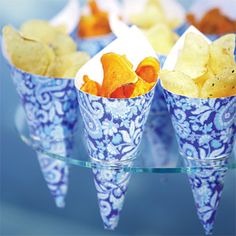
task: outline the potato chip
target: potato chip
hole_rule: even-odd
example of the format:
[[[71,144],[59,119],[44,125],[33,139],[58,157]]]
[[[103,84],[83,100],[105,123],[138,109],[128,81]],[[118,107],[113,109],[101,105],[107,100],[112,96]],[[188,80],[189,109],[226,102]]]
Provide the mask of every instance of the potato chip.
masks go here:
[[[139,64],[135,72],[139,76],[145,81],[149,83],[156,82],[156,80],[157,80],[160,68],[160,64],[155,58],[151,57],[146,57],[148,58],[143,59]]]
[[[139,77],[137,82],[135,83],[135,87],[133,92],[131,96],[129,97],[133,98],[139,96],[140,96],[147,93],[148,92],[153,88],[156,83],[157,82],[153,82],[151,83],[147,82],[141,78]]]
[[[86,75],[83,77],[84,83],[81,87],[80,90],[87,93],[97,96],[99,95],[101,89],[101,85],[97,83],[98,82],[92,80]]]
[[[209,58],[209,46],[206,40],[201,36],[197,34],[191,32],[186,35],[185,39],[184,46],[179,55],[175,68],[175,70],[183,73],[189,76],[190,78],[195,79],[200,77],[204,75],[207,71],[207,66]]]
[[[139,13],[133,14],[130,17],[130,22],[142,28],[147,29],[159,22],[166,23],[167,23],[167,21],[164,15],[163,11],[159,6],[154,3],[148,3],[144,8],[144,10],[143,11]]]
[[[214,73],[215,74],[219,74],[222,70],[222,69],[235,65],[234,57],[235,43],[235,38],[236,38],[235,34],[230,34],[223,36],[213,42],[210,46],[210,56],[209,65],[212,70]]]
[[[51,26],[47,21],[39,20],[30,20],[22,25],[21,27],[21,31],[24,36],[25,37],[44,43],[49,45],[54,51],[57,56],[64,55],[76,51],[76,45],[75,43],[70,36],[64,33],[60,32],[59,28]]]
[[[154,49],[156,53],[167,55],[173,46],[176,41],[177,41],[178,37],[171,29],[167,24],[162,23],[158,23],[149,29],[145,31],[145,35],[146,35],[149,41]]]
[[[50,25],[47,21],[41,20],[31,20],[22,24],[21,28],[20,26],[20,31],[24,36],[24,37],[38,41],[42,42],[43,43],[49,44],[54,41],[54,40],[56,36],[56,32],[57,32],[54,27]]]
[[[73,78],[76,74],[76,73],[82,65],[83,65],[89,60],[89,56],[87,53],[83,52],[74,52],[69,54],[68,54],[56,57],[56,58],[50,65],[48,69],[47,74],[50,77],[56,77],[69,78]]]
[[[21,35],[10,26],[5,26],[3,29],[3,37],[6,49],[7,52],[11,61],[16,67],[32,74],[45,75],[46,72],[49,65],[54,59],[54,55],[53,50],[46,45],[46,44],[22,37]]]
[[[111,94],[118,88],[131,83],[135,83],[138,79],[138,77],[135,72],[134,72],[125,58],[115,53],[106,53],[101,57],[101,61],[103,68],[104,73],[104,77],[102,85],[101,95],[105,97],[110,97]]]
[[[89,0],[89,5],[91,13],[91,15],[82,15],[78,26],[78,35],[83,38],[93,37],[98,36],[105,35],[111,32],[111,30],[109,22],[109,17],[108,13],[99,9],[95,1],[94,0],[90,1]]]
[[[207,72],[203,75],[195,79],[194,81],[198,86],[200,89],[201,89],[203,85],[207,80],[212,78],[216,76],[214,74],[210,67],[208,65],[207,68]]]
[[[236,95],[236,65],[234,65],[223,70],[221,73],[214,77],[207,80],[206,81],[203,86],[200,94],[202,99],[203,98],[218,98],[223,97],[232,96]]]
[[[130,98],[135,88],[135,85],[137,84],[127,84],[129,85],[125,85],[116,89],[113,93],[111,93],[110,97],[113,98]]]
[[[178,71],[169,71],[163,70],[165,71],[161,71],[160,76],[161,82],[164,88],[169,91],[175,94],[181,95],[194,98],[197,98],[199,94],[199,90],[198,87],[192,79],[188,76]]]
[[[76,45],[74,41],[67,35],[63,34],[59,32],[58,32],[55,37],[53,42],[50,43],[50,44],[54,51],[57,56],[59,56],[71,53],[76,51]]]

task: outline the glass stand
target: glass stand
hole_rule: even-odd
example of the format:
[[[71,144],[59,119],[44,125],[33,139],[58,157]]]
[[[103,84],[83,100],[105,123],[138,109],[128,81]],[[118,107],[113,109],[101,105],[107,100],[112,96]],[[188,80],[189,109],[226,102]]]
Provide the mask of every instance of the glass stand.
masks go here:
[[[92,160],[87,156],[86,145],[83,134],[83,126],[81,118],[79,121],[77,131],[73,137],[61,141],[57,141],[57,144],[63,146],[67,142],[71,142],[70,147],[69,155],[61,154],[49,150],[49,149],[42,147],[40,140],[35,140],[30,137],[23,108],[18,105],[15,116],[15,124],[18,132],[23,142],[34,149],[35,151],[44,153],[50,157],[56,159],[63,161],[70,165],[89,168],[121,169],[126,172],[141,173],[190,173],[196,171],[201,171],[202,167],[216,167],[220,168],[222,164],[221,159],[217,160],[203,161],[193,161],[183,158],[179,153],[176,141],[173,133],[169,135],[168,144],[160,135],[151,133],[147,129],[144,133],[142,142],[138,156],[131,162],[122,162],[118,164],[112,163],[104,163],[100,161]],[[236,169],[236,147],[231,156],[227,157],[227,164],[221,167],[231,169]]]

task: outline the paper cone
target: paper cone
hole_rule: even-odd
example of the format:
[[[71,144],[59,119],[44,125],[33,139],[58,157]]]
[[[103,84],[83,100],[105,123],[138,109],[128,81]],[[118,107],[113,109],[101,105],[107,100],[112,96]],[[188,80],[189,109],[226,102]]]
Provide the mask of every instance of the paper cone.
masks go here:
[[[102,55],[108,52],[115,52],[121,55],[125,54],[132,63],[135,69],[141,60],[148,56],[157,56],[145,37],[135,26],[127,30],[103,50],[94,57],[81,68],[76,76],[75,85],[78,91],[78,99],[81,116],[84,122],[85,132],[85,138],[87,142],[88,154],[91,159],[103,165],[112,166],[126,165],[128,161],[132,165],[132,160],[137,156],[138,150],[142,137],[146,120],[148,116],[154,94],[155,87],[146,94],[138,97],[127,99],[116,99],[100,97],[85,93],[79,89],[83,83],[83,75],[87,75],[92,79],[101,84],[103,77],[103,71],[100,59]],[[117,225],[124,198],[128,183],[129,174],[121,172],[122,166],[119,171],[114,171],[99,169],[94,169],[94,174],[95,185],[98,193],[99,205],[101,214],[105,228],[114,229]],[[110,204],[111,199],[106,197],[101,203],[102,196],[101,192],[106,195],[115,194],[118,188],[120,192],[120,199],[116,201],[115,205]],[[142,52],[137,53],[140,44],[143,48]],[[105,212],[107,210],[104,205],[109,208],[109,213]],[[110,180],[105,177],[109,175]],[[97,177],[101,178],[100,183]]]
[[[78,48],[80,51],[84,51],[87,52],[90,56],[94,56],[96,54],[104,48],[115,39],[115,35],[112,33],[106,34],[108,35],[98,37],[82,38],[78,36],[76,40],[77,46],[78,44]]]
[[[235,122],[236,116],[236,96],[209,99],[197,98],[191,98],[171,93],[164,88],[163,87],[164,94],[168,109],[171,115],[172,123],[175,130],[180,152],[183,156],[195,159],[214,159],[228,156],[232,152],[236,131],[236,126]],[[177,42],[166,59],[163,69],[171,71],[174,70],[179,50],[183,47],[185,36],[188,32],[194,32],[201,35],[208,43],[212,43],[194,27],[190,27]]]
[[[124,202],[125,196],[128,186],[129,181],[131,174],[122,170],[122,168],[114,169],[105,169],[93,168],[94,179],[95,185],[97,192],[98,201],[101,215],[103,222],[105,230],[106,229],[112,230],[116,228],[118,224],[120,213],[122,209]]]
[[[224,183],[224,177],[226,173],[227,169],[227,158],[219,161],[209,161],[204,167],[204,163],[198,163],[188,160],[187,161],[189,167],[195,167],[199,166],[199,170],[193,173],[188,173],[188,176],[190,183],[194,199],[197,211],[198,216],[204,228],[206,236],[212,234],[213,229],[215,220],[216,213],[221,197],[223,189]]]
[[[40,144],[41,148],[47,152],[53,152],[55,151],[53,145],[59,142],[63,143],[65,139],[72,139],[75,128],[76,128],[78,108],[77,97],[75,89],[74,90],[73,80],[69,79],[65,79],[49,78],[28,73],[22,71],[9,64],[11,74],[25,112],[30,135],[33,141]],[[66,192],[68,181],[68,168],[65,163],[52,159],[41,153],[37,154],[41,167],[41,169],[44,175],[49,188],[55,198],[56,204],[59,206],[64,206],[63,199]],[[62,144],[61,148],[65,148],[63,152],[55,152],[57,154],[68,154],[68,144]],[[54,183],[55,179],[50,180],[49,173],[55,174],[54,178],[59,179],[63,182],[58,182],[57,187]],[[54,182],[52,185],[50,181]],[[44,163],[50,163],[48,165]]]
[[[73,138],[69,138],[64,140],[56,142],[50,142],[47,149],[44,147],[42,152],[38,151],[37,153],[38,159],[44,178],[51,193],[54,198],[57,207],[65,207],[65,199],[67,192],[68,186],[68,182],[69,168],[65,161],[56,160],[54,156],[52,159],[52,155],[58,155],[65,158],[71,154],[73,149]]]

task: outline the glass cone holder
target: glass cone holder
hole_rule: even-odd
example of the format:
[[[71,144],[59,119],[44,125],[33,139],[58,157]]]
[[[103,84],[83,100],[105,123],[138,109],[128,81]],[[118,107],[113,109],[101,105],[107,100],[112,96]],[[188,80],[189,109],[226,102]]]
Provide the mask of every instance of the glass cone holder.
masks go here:
[[[159,139],[154,142],[151,135],[151,141],[147,129],[144,133],[142,142],[139,153],[133,161],[114,163],[111,162],[107,163],[90,159],[87,154],[85,141],[83,131],[83,126],[81,117],[79,117],[78,126],[73,138],[74,140],[73,151],[71,151],[69,155],[65,156],[56,154],[45,150],[40,144],[40,140],[37,140],[30,137],[25,115],[23,108],[19,105],[16,110],[15,117],[15,126],[23,142],[25,143],[36,151],[44,154],[52,158],[63,161],[70,165],[81,167],[96,169],[118,169],[126,172],[139,173],[193,173],[197,171],[201,171],[201,166],[208,167],[206,166],[220,168],[222,163],[219,159],[206,161],[186,161],[179,153],[176,141],[173,132],[171,135],[172,139],[165,143]],[[222,168],[231,169],[236,169],[236,147],[233,152],[228,158],[227,165],[222,166]]]

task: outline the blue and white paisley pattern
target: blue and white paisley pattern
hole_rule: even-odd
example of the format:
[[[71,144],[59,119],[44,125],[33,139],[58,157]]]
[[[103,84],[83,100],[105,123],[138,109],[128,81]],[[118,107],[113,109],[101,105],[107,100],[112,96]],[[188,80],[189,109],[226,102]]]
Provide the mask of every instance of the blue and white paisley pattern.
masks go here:
[[[31,74],[22,71],[10,65],[11,76],[12,76],[26,114],[27,120],[32,137],[45,141],[45,145],[50,141],[61,140],[66,137],[71,136],[76,126],[78,114],[78,105],[76,91],[73,84],[73,80],[67,79],[63,79],[49,78]]]
[[[90,56],[94,56],[96,54],[104,48],[115,39],[115,35],[111,33],[109,34],[104,36],[87,38],[82,38],[78,37],[76,40],[77,45],[79,50],[87,52]]]
[[[226,173],[227,169],[227,159],[219,161],[221,162],[217,164],[218,168],[213,162],[211,168],[208,162],[208,167],[201,167],[200,170],[195,173],[188,174],[189,179],[192,190],[197,211],[198,216],[205,230],[205,234],[207,235],[211,234],[213,229],[215,218],[216,212],[219,204],[223,189],[224,185],[224,177]]]
[[[24,108],[30,133],[35,142],[38,142],[45,151],[60,155],[67,156],[72,149],[72,135],[76,127],[78,112],[78,104],[76,91],[74,87],[73,80],[65,79],[48,78],[27,73],[20,70],[9,64],[12,77]],[[58,207],[64,207],[64,199],[67,192],[68,180],[68,166],[64,162],[53,159],[42,153],[38,153],[38,159],[46,182],[53,196]]]
[[[154,90],[151,90],[150,92],[142,96],[130,99],[111,99],[94,96],[78,90],[78,98],[81,115],[83,119],[85,128],[85,133],[87,141],[89,156],[94,159],[108,161],[116,161],[132,159],[136,157],[137,151],[142,137],[144,126],[148,116],[153,96],[154,96]]]
[[[120,213],[122,209],[126,192],[127,190],[130,177],[131,174],[118,169],[93,169],[94,179],[99,204],[100,212],[105,228],[110,230],[115,229],[118,224]]]
[[[164,94],[169,111],[171,115],[173,127],[174,127],[181,154],[187,157],[201,159],[213,159],[229,155],[232,151],[235,138],[236,128],[236,97],[234,96],[222,98],[210,99],[189,98],[179,95],[173,94],[164,89]]]

